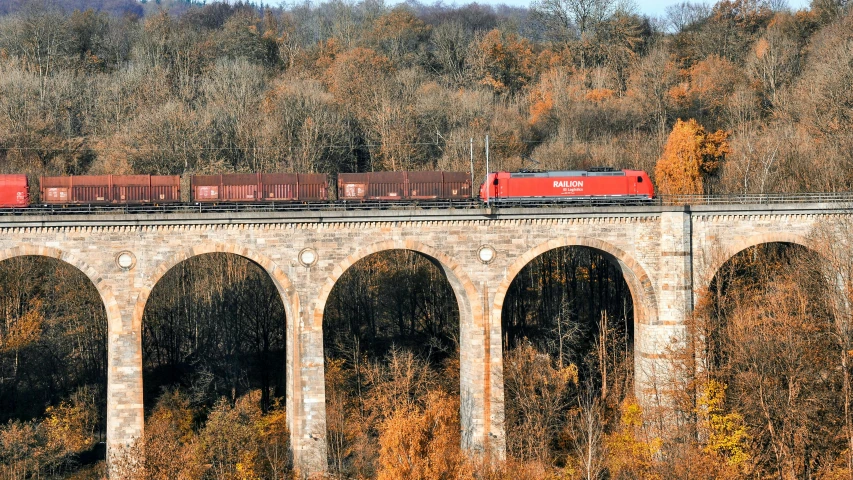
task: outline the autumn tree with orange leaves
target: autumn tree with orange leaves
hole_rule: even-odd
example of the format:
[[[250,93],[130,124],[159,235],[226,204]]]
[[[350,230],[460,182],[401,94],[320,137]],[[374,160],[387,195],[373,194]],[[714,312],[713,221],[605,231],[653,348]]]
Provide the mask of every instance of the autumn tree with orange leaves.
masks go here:
[[[727,140],[729,133],[721,130],[709,134],[694,120],[683,121],[679,119],[674,126],[666,144],[663,154],[659,159],[654,170],[659,193],[666,195],[702,194],[707,192],[707,182],[716,173],[730,148]]]
[[[513,33],[505,34],[496,28],[485,35],[477,46],[479,54],[475,60],[476,68],[480,71],[481,83],[491,89],[496,94],[517,92],[529,83],[535,73],[533,61],[534,57],[528,41]]]

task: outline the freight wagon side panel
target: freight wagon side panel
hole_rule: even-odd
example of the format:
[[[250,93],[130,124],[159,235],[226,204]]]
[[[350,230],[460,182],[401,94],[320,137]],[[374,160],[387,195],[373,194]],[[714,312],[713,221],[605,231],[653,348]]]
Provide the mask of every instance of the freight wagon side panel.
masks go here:
[[[8,175],[0,175],[0,207],[24,207],[29,204],[28,181],[25,175],[10,174]]]
[[[71,190],[71,203],[86,204],[110,204],[109,185],[74,185]]]
[[[370,200],[399,200],[408,198],[408,192],[406,186],[406,172],[373,172],[368,174],[369,180],[365,199]]]
[[[69,203],[70,199],[70,195],[71,177],[48,177],[42,176],[40,179],[40,187],[41,199],[43,203],[52,204],[60,204]]]
[[[150,198],[152,203],[172,203],[181,201],[180,187],[181,177],[177,175],[172,176],[160,175],[152,175],[150,178],[151,185]]]
[[[416,171],[408,172],[408,198],[415,199],[431,200],[444,198],[444,176],[442,172]]]
[[[361,173],[340,173],[338,176],[338,200],[366,200],[369,182],[369,174]]]
[[[260,184],[261,192],[260,196],[262,200],[271,201],[294,201],[298,199],[298,175],[285,173],[274,173],[270,174],[261,174],[260,179]]]
[[[150,202],[151,196],[149,175],[113,175],[108,180],[111,190],[108,200],[113,203],[128,204],[137,204]]]
[[[210,202],[219,201],[221,197],[222,175],[193,175],[191,178],[192,200],[199,202]]]
[[[328,190],[328,178],[326,174],[298,174],[298,199],[301,201],[326,201],[329,199]]]
[[[85,175],[83,176],[72,176],[71,181],[70,202],[80,204],[107,204],[111,202],[110,187],[110,175]]]
[[[148,203],[150,200],[150,189],[148,186],[126,185],[113,185],[111,198],[113,199],[113,203],[129,204],[140,203]]]
[[[443,188],[444,190],[442,195],[444,199],[459,200],[471,198],[471,193],[472,195],[470,173],[464,172],[443,172]]]
[[[248,202],[257,201],[261,192],[259,187],[260,181],[260,174],[222,174],[222,192],[220,192],[221,200],[232,202]]]
[[[58,177],[41,177],[41,183],[42,201],[51,204],[109,204],[111,196],[109,174],[100,176],[80,176]]]

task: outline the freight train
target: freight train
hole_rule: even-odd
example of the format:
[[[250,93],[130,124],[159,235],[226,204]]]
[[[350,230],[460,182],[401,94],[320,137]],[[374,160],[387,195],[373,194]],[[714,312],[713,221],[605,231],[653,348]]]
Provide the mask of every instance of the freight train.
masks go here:
[[[654,198],[654,187],[644,171],[598,168],[586,171],[512,172],[489,173],[479,192],[479,201],[497,204],[515,204],[606,199],[617,201],[647,201]],[[44,176],[39,179],[40,205],[68,206],[73,205],[152,205],[181,204],[181,176],[145,175],[103,175],[99,176]],[[328,176],[324,174],[260,173],[244,174],[191,175],[189,199],[193,204],[264,203],[315,203],[332,201]],[[337,178],[336,198],[338,202],[392,202],[473,201],[471,175],[466,172],[412,171],[401,172],[340,173]],[[30,204],[28,179],[24,174],[0,175],[0,208],[27,208]]]

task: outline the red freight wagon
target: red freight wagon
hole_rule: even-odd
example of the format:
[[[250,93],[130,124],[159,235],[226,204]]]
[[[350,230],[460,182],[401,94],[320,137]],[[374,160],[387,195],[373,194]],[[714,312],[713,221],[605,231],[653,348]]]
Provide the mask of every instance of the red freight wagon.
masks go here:
[[[172,203],[180,201],[180,176],[130,175],[102,175],[91,176],[41,177],[40,182],[41,199],[44,203],[51,204],[127,204]]]
[[[411,172],[406,172],[410,199],[438,199],[457,200],[468,199],[471,197],[471,181],[470,174],[466,172],[433,172],[413,171]]]
[[[370,173],[341,173],[338,177],[338,200],[400,200],[406,198],[405,172],[372,172]]]
[[[338,200],[443,200],[466,199],[471,197],[471,183],[469,174],[464,172],[411,171],[405,172],[340,173],[338,177]]]
[[[472,185],[471,174],[467,172],[443,172],[444,179],[443,183],[444,193],[444,199],[461,200],[470,199],[472,196]]]
[[[506,201],[558,200],[569,201],[573,200],[614,197],[640,199],[651,199],[654,195],[654,188],[647,174],[643,171],[602,169],[587,171],[563,171],[530,173],[526,172],[511,173],[507,172],[490,173],[481,188],[480,196],[482,200],[495,202]]]
[[[285,200],[300,201],[327,201],[329,197],[328,192],[328,178],[326,174],[292,174],[270,173],[261,175],[261,185],[264,200],[273,201]]]
[[[0,207],[25,207],[29,205],[28,182],[26,175],[18,174],[4,174],[0,176]]]
[[[248,174],[233,174],[205,175],[194,175],[191,180],[193,199],[198,202],[242,202],[265,201],[323,201],[328,200],[328,180],[325,174],[254,173]]]

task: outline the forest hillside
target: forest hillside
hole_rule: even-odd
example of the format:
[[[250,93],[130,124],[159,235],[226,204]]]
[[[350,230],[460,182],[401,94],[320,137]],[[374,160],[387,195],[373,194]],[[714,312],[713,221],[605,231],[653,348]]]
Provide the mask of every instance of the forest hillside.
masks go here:
[[[614,0],[595,2],[538,0],[526,8],[409,3],[393,6],[380,2],[300,4],[285,8],[262,8],[253,4],[113,1],[91,4],[101,9],[74,9],[74,2],[14,1],[0,20],[0,171],[38,174],[135,173],[168,174],[244,171],[349,172],[353,171],[439,169],[469,171],[469,139],[475,139],[475,171],[484,172],[483,139],[489,134],[494,165],[501,169],[565,169],[605,166],[643,169],[652,173],[677,120],[693,120],[705,131],[727,134],[728,152],[702,187],[708,193],[848,191],[853,180],[851,125],[851,19],[843,2],[816,0],[811,8],[794,12],[770,2],[746,0],[724,1],[711,5],[685,2],[668,8],[663,18],[649,18]]]

